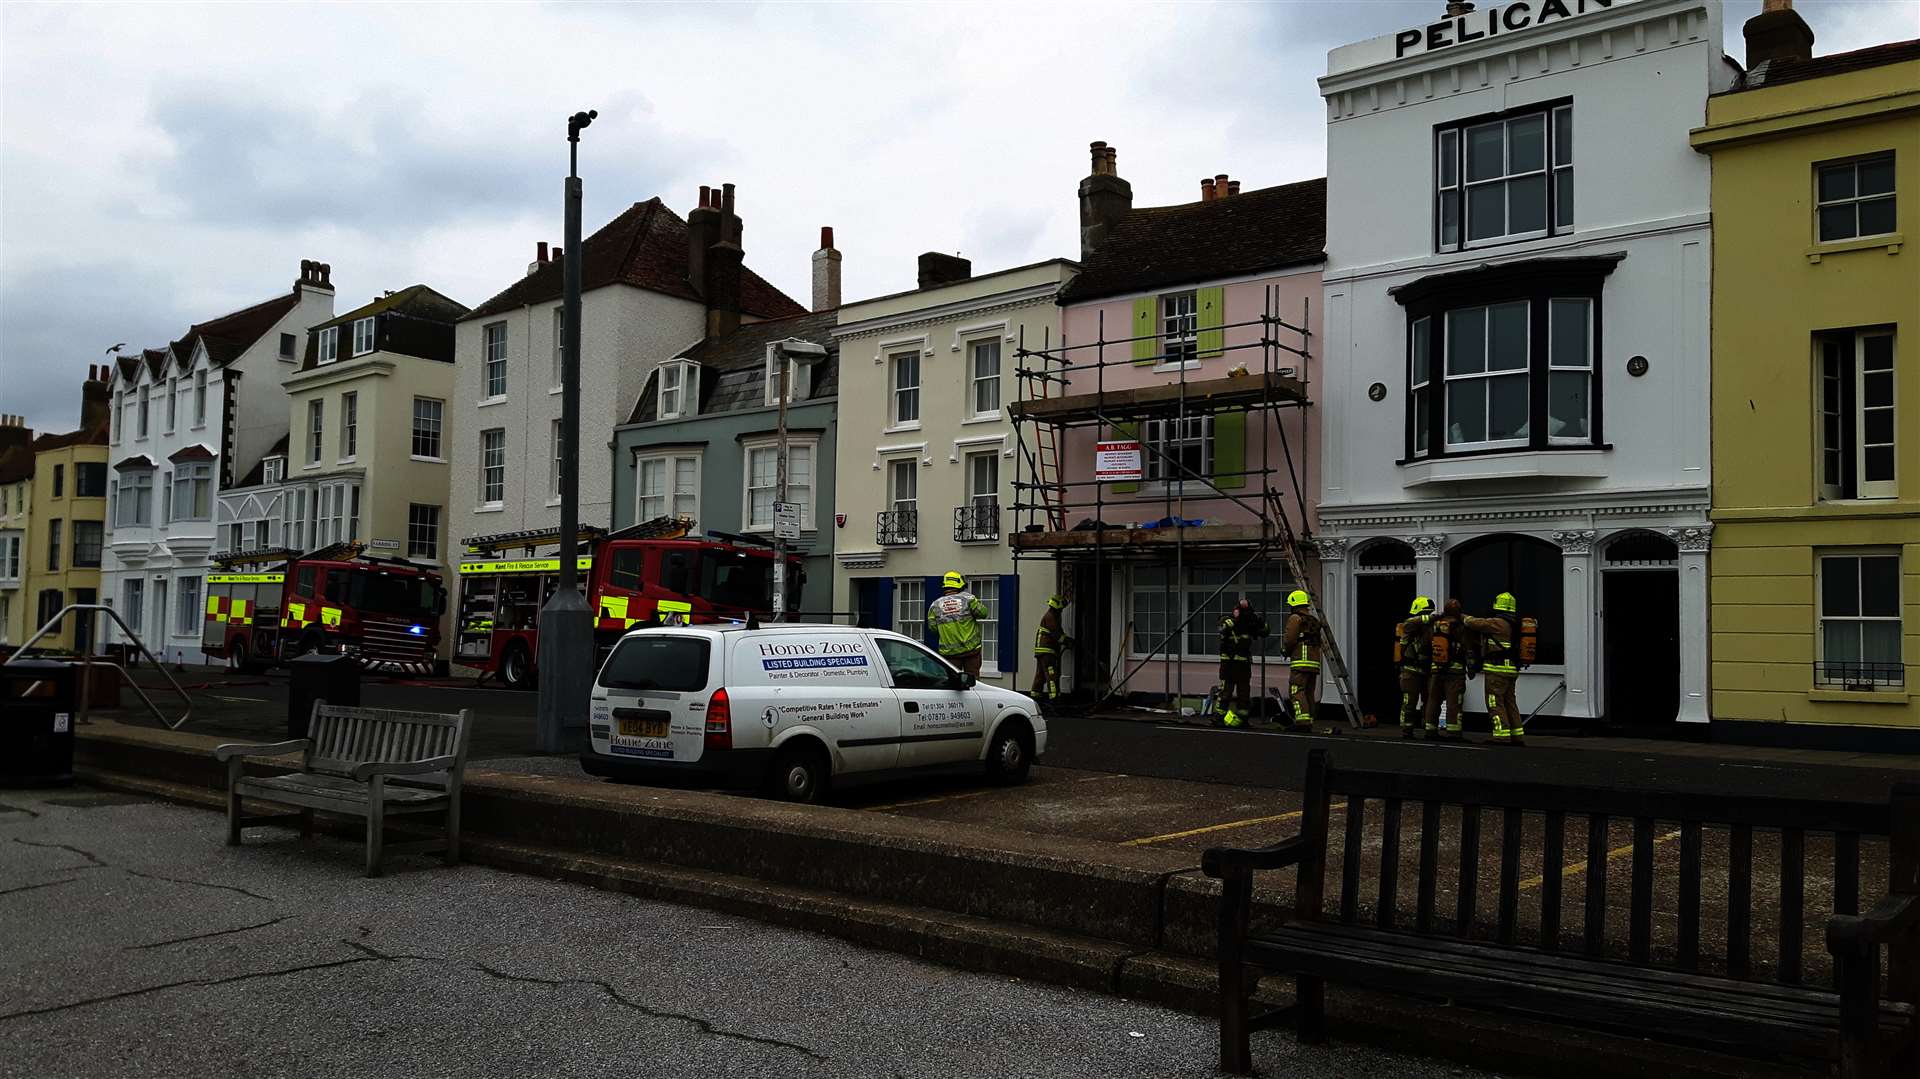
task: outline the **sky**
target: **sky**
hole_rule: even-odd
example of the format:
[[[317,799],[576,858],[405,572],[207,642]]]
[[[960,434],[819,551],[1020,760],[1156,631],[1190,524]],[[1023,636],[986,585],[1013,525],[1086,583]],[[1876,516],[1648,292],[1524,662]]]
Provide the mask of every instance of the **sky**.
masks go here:
[[[586,232],[656,193],[684,216],[702,184],[736,183],[748,264],[804,305],[820,225],[834,226],[848,301],[912,287],[920,251],[960,253],[980,272],[1078,253],[1077,183],[1088,172],[1088,142],[1111,142],[1138,206],[1193,201],[1199,177],[1227,172],[1252,189],[1324,174],[1324,115],[1315,84],[1329,48],[1434,20],[1443,0],[1278,0],[1270,3],[928,4],[0,4],[0,412],[24,414],[36,431],[67,431],[77,424],[80,382],[111,345],[158,347],[196,323],[288,291],[304,258],[331,263],[338,312],[420,281],[472,307],[522,275],[538,241],[561,241],[566,116],[585,108],[601,113],[581,142]],[[1920,36],[1920,0],[1799,0],[1822,54]],[[1740,26],[1760,0],[1725,3],[1727,51],[1741,57]]]

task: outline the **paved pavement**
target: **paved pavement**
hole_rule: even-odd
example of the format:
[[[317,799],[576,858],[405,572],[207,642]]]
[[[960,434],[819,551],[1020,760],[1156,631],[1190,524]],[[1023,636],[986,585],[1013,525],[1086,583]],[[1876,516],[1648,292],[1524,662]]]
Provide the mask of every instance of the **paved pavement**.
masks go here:
[[[326,838],[303,842],[280,830],[250,830],[247,847],[226,848],[217,815],[118,795],[77,790],[0,793],[0,871],[0,1077],[461,1075],[849,1077],[1214,1076],[1215,1031],[1206,1021],[1144,1004],[940,967],[804,933],[540,879],[402,856],[376,881],[359,877],[357,847]],[[1270,1076],[1470,1077],[1484,1073],[1350,1045],[1303,1048],[1282,1032],[1256,1035],[1255,1063]]]

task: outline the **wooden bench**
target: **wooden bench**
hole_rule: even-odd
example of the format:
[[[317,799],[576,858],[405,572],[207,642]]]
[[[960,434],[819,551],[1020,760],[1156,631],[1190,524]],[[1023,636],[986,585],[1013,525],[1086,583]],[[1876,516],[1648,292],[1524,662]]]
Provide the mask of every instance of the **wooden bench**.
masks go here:
[[[1920,993],[1920,786],[1901,785],[1883,802],[1822,802],[1627,791],[1334,769],[1324,749],[1309,753],[1299,835],[1260,849],[1215,848],[1204,853],[1203,871],[1224,883],[1218,914],[1221,1068],[1238,1074],[1251,1071],[1249,1032],[1292,1020],[1303,1043],[1325,1040],[1325,981],[1431,998],[1753,1057],[1792,1058],[1835,1069],[1843,1079],[1920,1075],[1913,1020]],[[1810,833],[1832,850],[1832,901],[1825,942],[1833,961],[1832,986],[1808,983],[1804,945]],[[1754,962],[1754,879],[1775,869],[1767,850],[1755,858],[1755,832],[1777,855],[1779,944],[1772,964]],[[1606,934],[1608,864],[1630,848],[1609,849],[1608,822],[1632,822],[1624,949]],[[1291,913],[1250,932],[1256,871],[1298,867]],[[1887,897],[1860,914],[1861,837],[1887,836]],[[1656,844],[1678,839],[1672,885],[1659,893],[1677,899],[1677,926],[1654,939]],[[1297,992],[1293,1006],[1252,1017],[1247,1001],[1261,971],[1293,975]],[[1494,918],[1479,920],[1482,819],[1501,834],[1499,879],[1486,882]],[[1703,948],[1702,891],[1725,897],[1725,948]],[[1401,909],[1402,817],[1410,812],[1417,850],[1412,910]],[[1457,896],[1450,914],[1440,908],[1442,837],[1457,833]],[[1583,872],[1585,897],[1579,933],[1562,932],[1563,879]],[[1328,906],[1328,830],[1335,812],[1345,815],[1337,904]],[[1584,865],[1566,863],[1567,819],[1588,824]],[[1380,859],[1367,858],[1369,811],[1379,811]],[[1537,922],[1522,907],[1522,873],[1538,892]]]
[[[448,865],[459,861],[460,795],[470,731],[470,710],[447,714],[341,707],[315,702],[309,737],[272,744],[226,744],[215,748],[215,759],[227,764],[228,845],[240,845],[243,826],[297,823],[303,836],[311,836],[314,811],[366,818],[366,876],[378,876],[384,852],[443,850]],[[445,813],[444,838],[385,845],[384,824],[390,814]],[[247,757],[278,756],[298,751],[303,754],[299,771],[266,777],[244,775],[243,766]],[[266,816],[243,816],[242,798],[298,807],[298,813]]]

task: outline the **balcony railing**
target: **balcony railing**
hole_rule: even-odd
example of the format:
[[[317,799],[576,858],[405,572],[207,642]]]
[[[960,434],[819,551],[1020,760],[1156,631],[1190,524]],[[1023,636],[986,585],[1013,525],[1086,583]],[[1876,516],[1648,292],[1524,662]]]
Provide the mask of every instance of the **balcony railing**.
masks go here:
[[[880,546],[912,546],[918,543],[918,512],[911,509],[878,512],[876,523],[876,540]]]
[[[977,499],[967,505],[957,507],[954,512],[954,541],[959,542],[995,541],[1000,538],[1000,507],[997,499]]]
[[[1904,687],[1905,664],[1895,662],[1857,662],[1818,662],[1814,664],[1815,685],[1865,690]]]

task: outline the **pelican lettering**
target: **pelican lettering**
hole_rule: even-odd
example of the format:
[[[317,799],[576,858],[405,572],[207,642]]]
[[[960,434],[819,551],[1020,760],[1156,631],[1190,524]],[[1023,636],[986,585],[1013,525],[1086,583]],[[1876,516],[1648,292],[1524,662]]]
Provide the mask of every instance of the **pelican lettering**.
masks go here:
[[[1610,8],[1616,0],[1541,0],[1537,14],[1531,3],[1522,0],[1513,4],[1469,13],[1418,28],[1406,29],[1395,34],[1396,58],[1407,56],[1410,50],[1433,51],[1586,13],[1590,10]]]

